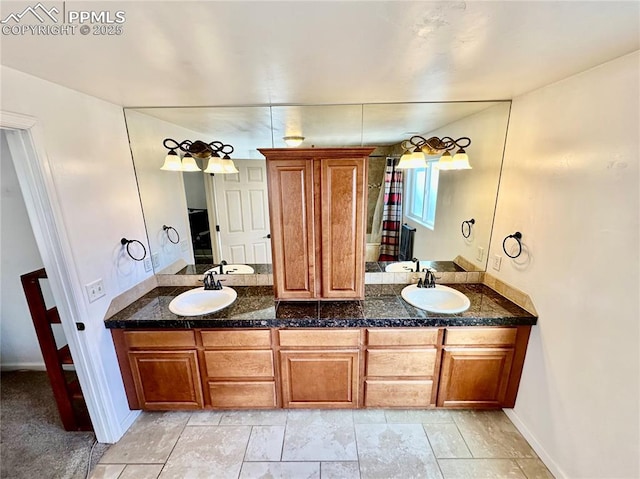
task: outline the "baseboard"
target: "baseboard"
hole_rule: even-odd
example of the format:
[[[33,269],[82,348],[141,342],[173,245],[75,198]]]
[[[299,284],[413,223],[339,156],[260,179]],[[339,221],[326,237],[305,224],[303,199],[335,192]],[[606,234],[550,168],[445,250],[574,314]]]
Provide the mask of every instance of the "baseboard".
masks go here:
[[[118,440],[123,436],[132,425],[141,413],[141,410],[130,410],[129,414],[119,423],[120,432],[120,436]]]
[[[540,459],[554,476],[557,479],[567,479],[568,476],[565,473],[551,457],[533,434],[514,411],[513,409],[503,409],[504,412],[521,434],[528,442]]]
[[[45,367],[44,363],[4,363],[0,365],[0,370],[3,371],[29,370],[36,371],[46,371],[46,367]]]

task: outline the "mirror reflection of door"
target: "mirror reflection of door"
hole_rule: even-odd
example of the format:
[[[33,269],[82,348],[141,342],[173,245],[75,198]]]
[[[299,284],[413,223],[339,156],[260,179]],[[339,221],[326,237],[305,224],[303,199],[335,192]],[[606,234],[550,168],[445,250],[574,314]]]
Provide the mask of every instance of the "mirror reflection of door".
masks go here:
[[[221,258],[231,264],[270,264],[272,260],[271,256],[270,229],[268,211],[268,196],[266,172],[266,162],[262,160],[233,160],[239,172],[235,174],[218,174],[213,176],[213,187],[219,231],[217,233],[221,250]]]
[[[205,181],[201,172],[183,172],[183,180],[185,189],[189,223],[195,264],[205,264],[212,263],[213,259],[211,241],[211,230],[209,224],[207,197],[205,189]]]

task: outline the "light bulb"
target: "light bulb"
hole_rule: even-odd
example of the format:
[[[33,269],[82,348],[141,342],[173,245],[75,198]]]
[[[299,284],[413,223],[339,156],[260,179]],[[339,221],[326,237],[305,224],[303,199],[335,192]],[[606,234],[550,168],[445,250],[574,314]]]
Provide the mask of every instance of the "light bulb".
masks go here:
[[[439,160],[437,164],[438,169],[443,170],[448,170],[453,169],[453,159],[450,152],[449,151],[445,151]]]
[[[206,173],[213,173],[211,174],[220,173],[224,173],[223,160],[218,156],[212,156],[209,160],[207,167],[204,171]]]
[[[284,142],[290,147],[297,147],[301,145],[305,138],[301,136],[287,136],[283,137]]]
[[[453,169],[472,169],[472,168],[469,162],[468,156],[464,150],[464,149],[460,148],[456,153],[453,158]]]

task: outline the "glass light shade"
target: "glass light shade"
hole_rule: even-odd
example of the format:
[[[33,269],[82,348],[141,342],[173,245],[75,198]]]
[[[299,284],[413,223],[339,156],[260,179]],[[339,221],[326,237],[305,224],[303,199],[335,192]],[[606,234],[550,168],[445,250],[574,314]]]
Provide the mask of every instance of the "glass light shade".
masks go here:
[[[212,156],[209,160],[207,167],[204,171],[206,173],[213,173],[213,174],[217,173],[222,174],[220,173],[225,173],[223,164],[223,160],[220,157]]]
[[[449,151],[445,151],[445,152],[440,158],[437,164],[438,169],[443,170],[449,170],[453,169],[454,164],[453,159]]]
[[[410,169],[427,168],[428,166],[423,153],[418,149],[412,153],[406,152],[401,158],[399,164],[395,167],[398,169]]]
[[[468,155],[461,148],[453,157],[452,161],[453,163],[453,169],[472,169],[472,168],[469,162]]]
[[[181,171],[182,167],[180,158],[175,151],[171,150],[165,158],[163,166],[159,169],[167,171]]]
[[[284,142],[290,147],[297,147],[301,145],[305,138],[301,136],[285,136],[287,137],[283,137]]]
[[[231,159],[223,159],[222,161],[223,173],[238,173],[238,171],[235,165]]]
[[[186,172],[190,172],[201,171],[194,158],[189,154],[188,154],[186,155],[185,155],[182,161],[182,171]]]

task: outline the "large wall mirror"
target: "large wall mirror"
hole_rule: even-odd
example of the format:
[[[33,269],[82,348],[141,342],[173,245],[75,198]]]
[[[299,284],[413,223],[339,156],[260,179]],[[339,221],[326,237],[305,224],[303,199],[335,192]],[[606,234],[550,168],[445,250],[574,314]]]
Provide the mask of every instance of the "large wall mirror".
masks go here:
[[[155,274],[200,273],[223,260],[239,267],[238,273],[271,273],[271,258],[265,161],[258,148],[287,146],[282,138],[289,136],[304,136],[302,147],[376,146],[369,160],[367,230],[367,251],[368,271],[384,271],[384,263],[376,270],[380,242],[385,184],[385,171],[389,158],[398,158],[402,153],[401,143],[414,135],[458,138],[469,137],[472,143],[467,149],[472,169],[447,171],[430,168],[432,175],[416,170],[403,170],[403,223],[414,229],[413,256],[421,260],[443,263],[455,261],[466,270],[484,271],[486,267],[510,108],[510,101],[466,102],[371,104],[124,109],[145,220]],[[232,156],[238,172],[230,175],[160,170],[168,151],[162,144],[164,139],[218,141],[234,146]],[[197,160],[202,171],[207,166]],[[434,167],[436,156],[428,163]]]

